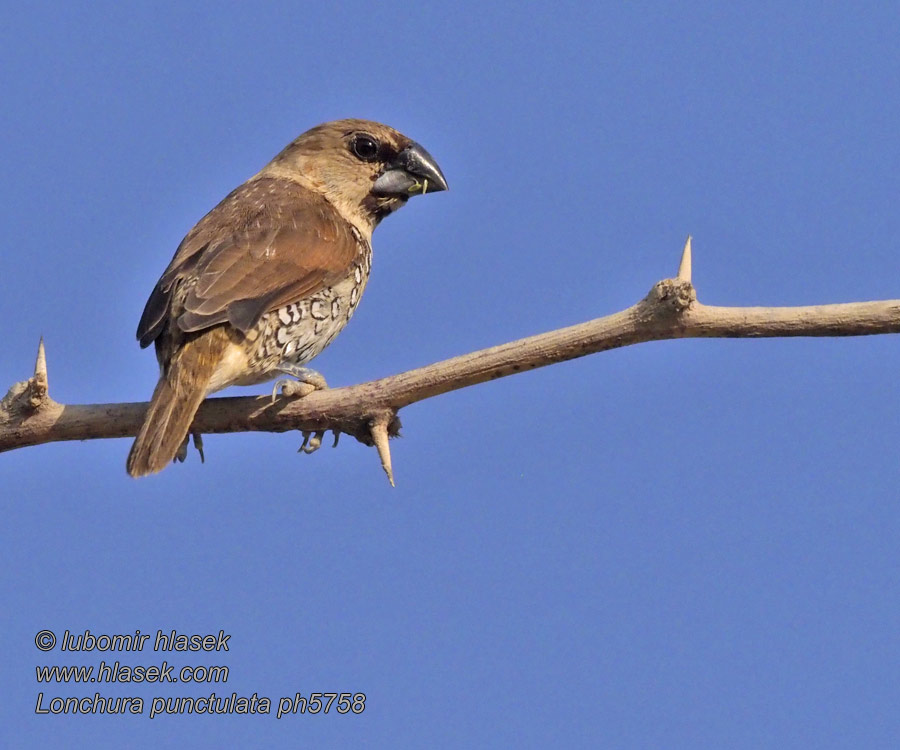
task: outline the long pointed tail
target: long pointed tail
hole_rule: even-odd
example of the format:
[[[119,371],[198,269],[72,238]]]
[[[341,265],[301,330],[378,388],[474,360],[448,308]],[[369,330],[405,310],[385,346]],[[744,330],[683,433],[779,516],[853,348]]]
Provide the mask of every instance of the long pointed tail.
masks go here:
[[[131,477],[138,477],[161,471],[174,459],[187,435],[194,417],[207,392],[208,385],[219,361],[218,350],[208,336],[201,336],[182,345],[174,355],[155,389],[141,429],[133,444],[127,460],[126,468]]]

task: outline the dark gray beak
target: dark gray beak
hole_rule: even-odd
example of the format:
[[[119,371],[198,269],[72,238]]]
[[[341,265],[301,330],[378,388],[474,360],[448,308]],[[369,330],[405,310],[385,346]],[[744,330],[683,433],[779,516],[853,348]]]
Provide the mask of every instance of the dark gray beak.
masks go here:
[[[413,143],[398,154],[383,173],[374,181],[373,192],[378,195],[408,197],[415,194],[436,192],[448,189],[448,185],[437,163],[423,146]]]

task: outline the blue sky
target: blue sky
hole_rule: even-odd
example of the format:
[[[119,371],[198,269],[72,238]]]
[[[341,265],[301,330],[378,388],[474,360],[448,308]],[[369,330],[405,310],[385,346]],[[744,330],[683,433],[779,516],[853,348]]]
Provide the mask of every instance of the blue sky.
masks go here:
[[[125,476],[126,440],[46,445],[0,455],[4,721],[7,747],[589,747],[622,748],[896,747],[899,737],[900,596],[897,339],[663,341],[610,352],[441,396],[403,410],[404,438],[393,443],[397,489],[388,487],[373,450],[348,440],[312,456],[298,455],[299,434],[208,436],[205,466],[195,459],[139,482]],[[47,341],[51,395],[65,403],[145,400],[155,384],[156,361],[133,340],[143,303],[182,236],[199,217],[303,130],[325,120],[356,115],[386,122],[426,145],[448,177],[450,192],[417,199],[376,230],[373,278],[352,324],[315,363],[333,385],[347,385],[617,311],[674,272],[685,235],[695,236],[694,282],[708,304],[806,304],[900,297],[900,77],[900,12],[890,4],[696,3],[213,4],[177,3],[7,4],[0,36],[0,215],[4,249],[0,257],[0,391],[29,375],[39,335]],[[231,673],[225,685],[37,685],[36,665],[99,664],[101,654],[39,653],[33,638],[40,631],[230,633],[229,653],[105,655],[129,664],[226,665]],[[366,693],[366,711],[349,716],[147,716],[152,698],[207,694],[272,697],[327,691]],[[142,716],[37,716],[39,691],[47,696],[140,695],[149,707]]]

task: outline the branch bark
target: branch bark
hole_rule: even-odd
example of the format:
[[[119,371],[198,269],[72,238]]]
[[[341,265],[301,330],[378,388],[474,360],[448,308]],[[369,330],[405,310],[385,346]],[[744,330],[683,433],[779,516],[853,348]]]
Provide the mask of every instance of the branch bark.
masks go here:
[[[706,337],[750,338],[805,336],[854,336],[900,332],[900,300],[789,307],[722,307],[699,304],[691,280],[691,239],[687,239],[676,278],[659,281],[642,301],[615,314],[453,358],[399,374],[353,386],[315,392],[302,398],[222,397],[203,402],[192,427],[194,433],[225,433],[249,431],[281,432],[298,429],[304,433],[304,452],[317,450],[326,431],[346,433],[377,449],[385,472],[393,485],[388,438],[399,435],[398,411],[409,404],[483,382],[602,351],[654,340]],[[33,378],[14,385],[0,404],[0,452],[48,442],[135,436],[140,427],[148,403],[66,405],[55,402],[48,394],[46,360],[42,341]]]

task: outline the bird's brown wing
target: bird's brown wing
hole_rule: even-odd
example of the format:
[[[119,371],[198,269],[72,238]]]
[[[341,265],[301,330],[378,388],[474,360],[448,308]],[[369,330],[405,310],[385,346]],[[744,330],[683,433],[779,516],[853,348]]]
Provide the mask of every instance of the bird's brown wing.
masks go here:
[[[361,246],[351,227],[324,198],[287,180],[263,178],[242,185],[211,211],[185,238],[148,300],[136,334],[142,346],[147,346],[172,322],[183,332],[198,331],[226,322],[247,333],[264,313],[299,300],[345,277]]]

